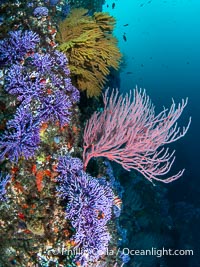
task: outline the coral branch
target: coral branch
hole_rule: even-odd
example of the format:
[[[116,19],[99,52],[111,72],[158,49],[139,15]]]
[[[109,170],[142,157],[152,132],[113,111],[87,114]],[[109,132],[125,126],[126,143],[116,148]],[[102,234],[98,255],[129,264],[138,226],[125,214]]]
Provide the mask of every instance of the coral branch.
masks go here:
[[[40,142],[39,131],[39,124],[40,122],[33,117],[29,109],[22,106],[17,109],[14,118],[7,123],[7,129],[4,134],[0,137],[0,162],[7,156],[12,162],[17,162],[22,155],[26,160],[33,156],[35,152],[38,148]]]
[[[111,208],[113,204],[114,196],[112,190],[109,185],[105,182],[105,184],[101,184],[98,179],[93,178],[83,171],[83,166],[81,160],[69,156],[59,157],[59,163],[57,169],[59,174],[58,178],[59,185],[57,189],[60,199],[67,200],[66,213],[66,218],[70,220],[76,232],[72,238],[78,246],[82,248],[84,252],[83,255],[78,255],[74,258],[83,266],[87,266],[88,259],[94,261],[98,260],[100,256],[106,253],[106,248],[108,247],[108,243],[111,237],[108,231],[106,224],[111,218]]]
[[[87,97],[99,96],[103,87],[107,81],[107,77],[110,73],[111,68],[118,70],[121,59],[121,54],[117,46],[117,40],[112,34],[115,24],[115,19],[107,13],[101,12],[96,13],[92,16],[88,16],[88,10],[81,8],[73,9],[67,18],[59,24],[59,34],[56,36],[57,40],[60,44],[58,47],[59,50],[66,54],[69,61],[69,66],[71,73],[72,79],[77,87],[82,91],[87,91]]]
[[[103,112],[95,112],[87,123],[84,132],[84,149],[83,156],[84,166],[85,170],[91,157],[98,157],[102,156],[121,164],[124,169],[128,170],[135,169],[141,173],[150,181],[155,180],[167,183],[171,182],[182,176],[184,170],[179,171],[178,173],[164,180],[157,177],[167,174],[170,170],[175,159],[174,152],[169,153],[167,149],[161,147],[166,144],[176,141],[185,135],[189,128],[191,121],[190,117],[188,125],[181,130],[177,125],[176,121],[178,120],[187,104],[187,99],[176,107],[174,100],[170,109],[165,109],[156,116],[154,111],[154,107],[151,102],[145,91],[137,88],[133,92],[133,102],[132,99],[132,91],[124,97],[113,90],[110,97],[108,97],[109,92],[108,89],[103,97],[105,107]]]

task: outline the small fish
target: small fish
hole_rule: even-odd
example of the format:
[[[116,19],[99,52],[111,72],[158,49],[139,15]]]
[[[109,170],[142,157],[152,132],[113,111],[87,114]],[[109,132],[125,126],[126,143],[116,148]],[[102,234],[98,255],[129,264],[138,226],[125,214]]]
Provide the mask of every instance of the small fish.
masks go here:
[[[107,8],[109,8],[109,5],[107,3]]]
[[[112,9],[116,8],[115,7],[115,3],[112,3]]]
[[[132,72],[126,72],[126,74],[132,74]]]
[[[122,200],[118,197],[120,196],[115,196],[114,199],[114,205],[120,209],[121,209],[122,204]]]
[[[143,7],[144,5],[144,3],[140,4],[140,7]]]
[[[130,24],[124,24],[123,26],[125,27],[129,25]]]
[[[123,39],[126,43],[127,39],[126,34],[124,32],[123,37]]]
[[[150,0],[146,3],[149,4],[153,1],[151,0]]]

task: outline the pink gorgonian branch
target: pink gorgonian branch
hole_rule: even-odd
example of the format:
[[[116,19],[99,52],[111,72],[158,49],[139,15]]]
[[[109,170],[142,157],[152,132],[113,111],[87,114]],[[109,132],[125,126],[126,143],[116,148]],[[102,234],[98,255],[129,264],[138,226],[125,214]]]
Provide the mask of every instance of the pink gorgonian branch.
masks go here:
[[[165,183],[169,183],[177,179],[182,176],[184,170],[179,171],[178,173],[166,179],[160,179],[159,177],[168,174],[175,159],[174,155],[175,151],[169,153],[169,149],[162,146],[173,142],[184,136],[188,130],[191,122],[191,117],[186,127],[181,130],[178,126],[177,122],[187,104],[187,99],[176,105],[173,99],[170,109],[165,108],[157,115],[155,115],[154,106],[146,94],[145,90],[138,90],[137,88],[124,96],[120,95],[118,91],[113,90],[109,98],[108,96],[109,92],[108,88],[103,96],[104,108],[103,112],[95,112],[87,122],[84,133],[84,150],[83,154],[84,168],[86,168],[90,159],[94,157],[105,157],[122,165],[123,168],[127,170],[135,169],[141,173],[150,181],[155,180],[160,181]]]

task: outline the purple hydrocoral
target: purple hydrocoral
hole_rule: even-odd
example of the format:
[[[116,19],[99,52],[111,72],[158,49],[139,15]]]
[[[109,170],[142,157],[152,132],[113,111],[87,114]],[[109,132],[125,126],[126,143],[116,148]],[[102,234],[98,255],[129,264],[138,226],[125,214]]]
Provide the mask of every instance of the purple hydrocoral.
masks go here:
[[[33,12],[33,15],[36,17],[44,16],[48,16],[48,11],[49,13],[48,8],[41,6],[40,7],[36,7]]]
[[[49,80],[48,85],[49,86],[61,91],[65,92],[65,93],[70,95],[70,99],[72,103],[74,103],[78,102],[80,98],[80,94],[78,90],[72,85],[71,80],[69,77],[70,73],[70,71],[67,65],[68,61],[65,55],[59,51],[55,51],[50,54],[43,55],[43,54],[36,53],[33,57],[33,59],[32,66],[36,68],[37,72],[41,74],[41,78],[44,77]]]
[[[57,50],[54,51],[55,61],[56,65],[64,69],[65,70],[65,74],[67,75],[71,74],[70,73],[69,69],[66,68],[67,63],[68,65],[68,60],[65,55],[66,54],[64,54],[61,52]]]
[[[5,79],[5,90],[9,93],[17,96],[17,99],[22,102],[23,105],[28,104],[33,100],[37,102],[37,104],[32,105],[39,118],[43,121],[49,120],[55,122],[57,119],[61,125],[69,122],[70,110],[73,104],[79,101],[80,95],[78,90],[71,84],[71,80],[69,77],[69,70],[67,66],[67,58],[61,53],[56,51],[49,54],[45,54],[36,53],[31,56],[31,60],[25,60],[24,65],[14,64],[8,69]]]
[[[32,65],[37,67],[37,71],[41,73],[42,74],[50,73],[50,71],[51,71],[54,64],[54,59],[50,54],[46,54],[44,55],[39,53],[35,53],[33,57],[33,60]]]
[[[64,157],[60,157],[57,169],[60,174],[58,178],[59,183],[58,190],[58,194],[62,199],[67,201],[66,212],[66,218],[70,220],[76,231],[75,235],[72,238],[80,247],[84,252],[80,255],[76,256],[75,260],[80,262],[82,266],[86,266],[88,261],[97,261],[101,255],[105,254],[108,243],[110,239],[110,235],[105,224],[111,219],[111,210],[113,203],[114,196],[110,187],[106,184],[100,184],[98,179],[92,177],[83,171],[83,164],[80,160],[69,156]]]
[[[27,99],[36,98],[43,96],[45,92],[44,88],[48,86],[48,87],[57,89],[71,95],[70,99],[72,103],[79,101],[80,95],[78,90],[73,86],[69,77],[69,70],[67,67],[67,61],[66,57],[60,53],[54,52],[56,53],[42,55],[44,54],[35,53],[32,58],[32,61],[25,62],[25,65],[13,64],[8,70],[5,79],[5,89],[8,93],[12,94],[17,95],[19,101],[27,101]]]
[[[8,174],[4,177],[3,178],[2,174],[0,174],[0,199],[1,201],[5,201],[6,199],[6,195],[5,197],[6,193],[6,186],[10,179],[10,175]]]
[[[64,81],[64,91],[66,91],[66,93],[70,93],[71,95],[71,99],[72,103],[77,103],[75,102],[79,101],[80,97],[80,92],[72,85],[71,80],[70,78],[66,78]]]
[[[7,129],[4,134],[0,138],[0,161],[4,159],[4,157],[8,157],[11,161],[16,162],[18,161],[19,157],[23,156],[27,159],[33,156],[35,152],[38,147],[40,141],[39,132],[39,122],[33,118],[31,113],[29,109],[24,107],[21,105],[17,110],[14,118],[7,123]]]
[[[40,39],[38,34],[27,30],[23,32],[20,30],[18,31],[13,31],[9,32],[9,37],[5,39],[0,41],[0,61],[3,61],[8,64],[14,63],[23,59],[26,53],[35,49],[36,45],[40,42]]]
[[[34,98],[38,98],[42,91],[41,92],[42,85],[40,82],[40,74],[35,72],[34,73],[28,72],[27,68],[23,65],[13,64],[8,70],[7,74],[5,78],[5,90],[10,94],[16,95],[18,100],[20,101],[24,101],[24,104],[29,102]],[[34,74],[34,81],[32,78]]]
[[[42,122],[43,121],[50,121],[54,122],[59,121],[59,122],[62,126],[65,124],[69,123],[71,114],[70,110],[72,106],[72,104],[68,96],[64,94],[64,93],[60,91],[56,91],[55,93],[47,95],[47,96],[42,99],[41,104],[38,110],[39,116]]]
[[[65,157],[60,157],[59,160],[58,169],[60,176],[61,177],[65,179],[66,179],[66,177],[70,179],[73,177],[71,176],[77,175],[77,173],[83,169],[83,162],[78,158],[74,158],[70,156],[63,156]]]

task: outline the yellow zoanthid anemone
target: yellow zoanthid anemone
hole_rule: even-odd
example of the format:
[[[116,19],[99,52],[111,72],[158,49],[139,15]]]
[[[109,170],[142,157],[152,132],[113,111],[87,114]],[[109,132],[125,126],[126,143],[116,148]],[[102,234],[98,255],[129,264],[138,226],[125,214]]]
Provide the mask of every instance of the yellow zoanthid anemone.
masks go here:
[[[107,75],[109,75],[111,68],[118,70],[121,58],[121,54],[117,46],[117,41],[113,34],[113,29],[115,25],[115,19],[107,13],[97,12],[92,16],[88,16],[88,10],[82,8],[78,8],[72,10],[69,16],[59,24],[59,31],[57,35],[57,40],[59,44],[58,49],[64,53],[65,53],[68,58],[72,79],[77,87],[82,91],[86,91],[88,97],[99,96],[100,93],[107,80]]]

